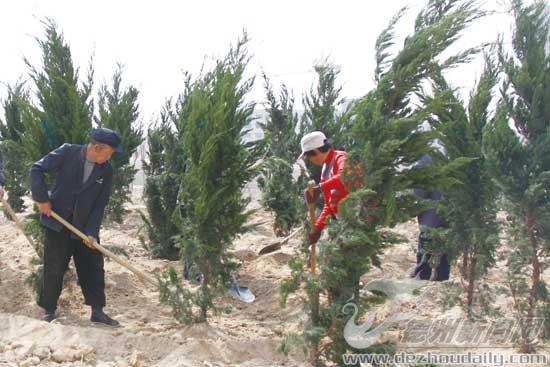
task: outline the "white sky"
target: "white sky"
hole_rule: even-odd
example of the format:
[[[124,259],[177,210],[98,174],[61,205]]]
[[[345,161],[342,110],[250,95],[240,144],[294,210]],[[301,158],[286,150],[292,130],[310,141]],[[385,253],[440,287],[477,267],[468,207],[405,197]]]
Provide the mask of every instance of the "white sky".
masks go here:
[[[314,83],[313,62],[327,56],[342,69],[339,80],[343,88],[342,96],[348,98],[358,97],[368,92],[373,85],[375,39],[399,8],[405,5],[412,7],[398,26],[399,42],[412,31],[414,17],[426,1],[404,0],[339,1],[287,0],[272,1],[252,0],[153,1],[105,0],[88,1],[72,0],[18,0],[0,2],[0,82],[13,84],[18,78],[28,79],[28,70],[22,59],[27,57],[33,65],[40,66],[40,51],[35,39],[44,35],[42,21],[46,16],[55,20],[71,48],[74,62],[84,72],[92,55],[94,62],[96,87],[110,79],[118,61],[125,66],[124,80],[140,89],[140,102],[143,120],[146,124],[158,113],[165,99],[177,95],[182,89],[182,71],[189,71],[195,76],[203,63],[225,54],[230,43],[234,43],[245,27],[251,40],[249,48],[253,56],[249,71],[258,76],[251,98],[258,103],[264,102],[264,91],[259,72],[263,69],[276,85],[283,82],[294,91],[297,100]],[[479,21],[471,27],[457,46],[458,49],[496,40],[498,33],[509,34],[511,17],[504,13],[506,8],[500,0],[489,0],[484,3],[485,8],[497,10],[497,14]],[[448,75],[451,81],[465,95],[481,71],[481,62],[455,70]],[[6,86],[0,83],[0,98],[6,95]]]

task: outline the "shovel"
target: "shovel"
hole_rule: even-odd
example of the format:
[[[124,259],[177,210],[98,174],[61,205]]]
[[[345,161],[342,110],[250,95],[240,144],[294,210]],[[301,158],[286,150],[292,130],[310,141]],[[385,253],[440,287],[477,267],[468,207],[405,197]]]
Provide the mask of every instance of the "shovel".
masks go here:
[[[311,244],[310,257],[310,270],[313,275],[315,275],[316,269],[316,243]],[[316,219],[315,208],[315,203],[308,203],[309,215],[312,229],[315,228]],[[313,195],[314,185],[315,187],[315,181],[308,181],[308,190],[310,195]]]
[[[14,221],[16,225],[21,231],[25,236],[30,245],[32,246],[39,257],[41,258],[41,252],[38,246],[34,241],[25,231],[21,222],[17,216],[15,212],[11,206],[5,199],[3,196],[1,200],[3,205],[3,206],[9,214]]]
[[[303,230],[303,227],[300,227],[283,239],[279,241],[276,241],[265,246],[259,251],[259,255],[263,255],[269,253],[279,250],[282,246],[284,244],[294,237]]]
[[[246,303],[250,303],[254,302],[255,298],[255,295],[250,291],[248,287],[240,287],[237,281],[236,275],[232,275],[233,280],[233,284],[229,291],[234,297],[241,301]]]

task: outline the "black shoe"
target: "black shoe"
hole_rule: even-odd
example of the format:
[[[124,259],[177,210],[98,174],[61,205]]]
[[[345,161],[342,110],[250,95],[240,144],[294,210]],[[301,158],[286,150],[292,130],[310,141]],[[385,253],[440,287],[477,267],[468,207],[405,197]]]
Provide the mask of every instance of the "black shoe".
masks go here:
[[[56,317],[55,312],[45,312],[44,316],[43,316],[42,320],[48,322],[52,322]]]
[[[92,322],[104,324],[111,327],[116,327],[121,326],[119,322],[109,317],[109,316],[102,312],[103,313],[92,313],[91,320]]]

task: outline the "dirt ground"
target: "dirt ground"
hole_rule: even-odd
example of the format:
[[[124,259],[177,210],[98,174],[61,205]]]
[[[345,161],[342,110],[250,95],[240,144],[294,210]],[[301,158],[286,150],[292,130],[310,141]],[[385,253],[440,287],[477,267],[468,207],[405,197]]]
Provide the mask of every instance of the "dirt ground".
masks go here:
[[[279,285],[290,273],[287,263],[300,245],[299,240],[293,240],[279,251],[261,257],[257,255],[260,248],[275,238],[271,229],[272,217],[260,209],[251,221],[263,225],[235,240],[234,253],[244,263],[239,272],[241,285],[248,286],[257,297],[253,304],[242,303],[229,295],[224,296],[219,302],[232,308],[230,313],[211,317],[208,324],[186,326],[178,323],[172,318],[170,308],[159,304],[156,290],[141,282],[131,273],[112,261],[106,263],[107,313],[122,323],[122,328],[112,329],[95,326],[89,320],[89,308],[83,305],[83,297],[75,279],[70,280],[59,301],[58,318],[51,324],[41,321],[42,310],[36,305],[32,289],[24,282],[34,269],[30,262],[34,251],[12,222],[0,217],[0,366],[111,366],[115,367],[164,366],[170,367],[221,366],[257,367],[264,366],[305,366],[304,358],[299,352],[286,357],[275,350],[286,334],[300,331],[305,318],[299,296],[292,295],[285,309],[279,307]],[[124,248],[130,256],[130,261],[141,269],[158,274],[170,266],[181,269],[181,263],[162,260],[152,260],[139,241],[139,233],[142,223],[139,212],[145,210],[141,196],[141,187],[135,187],[130,212],[123,224],[102,229],[102,242]],[[382,269],[375,269],[364,277],[364,282],[378,278],[402,278],[414,263],[414,248],[418,231],[415,221],[396,228],[408,241],[387,250],[384,256]],[[440,305],[446,297],[446,288],[459,285],[454,269],[454,275],[447,285],[439,284],[430,291],[434,295],[411,307],[418,307],[421,317],[433,318],[451,315],[459,317],[465,315],[458,306],[443,312]],[[489,276],[490,281],[497,283],[502,279],[502,263]],[[387,339],[398,339],[402,333],[401,326],[387,332]],[[509,299],[500,298],[496,301],[506,310],[511,311]],[[547,343],[542,349],[549,351]]]

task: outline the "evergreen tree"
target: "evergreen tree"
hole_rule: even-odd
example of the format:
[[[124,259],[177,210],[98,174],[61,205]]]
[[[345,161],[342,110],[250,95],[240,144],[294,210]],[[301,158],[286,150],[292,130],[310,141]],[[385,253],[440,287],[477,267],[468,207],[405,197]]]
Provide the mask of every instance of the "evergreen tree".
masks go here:
[[[148,160],[143,162],[143,168],[146,177],[144,191],[144,195],[148,216],[142,216],[148,233],[149,241],[146,246],[154,258],[162,258],[174,260],[179,257],[179,248],[174,238],[179,232],[177,222],[174,218],[178,217],[184,209],[178,200],[178,196],[183,186],[183,177],[186,165],[186,155],[183,140],[191,105],[190,98],[192,83],[188,75],[185,80],[185,89],[175,104],[168,100],[162,110],[159,124],[149,129],[147,137],[148,149]]]
[[[8,96],[2,103],[5,113],[5,121],[0,120],[0,129],[1,149],[4,161],[5,185],[5,189],[9,193],[8,202],[15,212],[19,212],[24,210],[24,204],[22,197],[28,192],[28,171],[27,162],[22,145],[22,135],[24,131],[24,116],[28,114],[29,106],[29,94],[23,82],[18,82],[14,87],[8,86]]]
[[[122,66],[119,65],[113,76],[111,90],[104,84],[99,93],[99,116],[97,120],[98,126],[109,128],[119,133],[122,139],[123,153],[114,155],[111,161],[114,169],[113,184],[111,198],[106,209],[106,218],[118,223],[122,222],[125,213],[124,204],[131,200],[131,185],[137,171],[130,160],[143,140],[143,133],[139,121],[138,90],[131,86],[125,89],[122,88]]]
[[[201,322],[207,321],[208,310],[214,308],[214,300],[216,296],[228,289],[231,283],[231,273],[236,270],[236,263],[232,260],[228,250],[235,236],[247,229],[245,224],[250,212],[245,210],[249,201],[243,197],[242,189],[257,173],[253,166],[259,158],[261,144],[242,142],[255,105],[243,102],[254,81],[244,79],[243,74],[248,61],[246,49],[247,38],[246,34],[235,47],[231,47],[225,58],[217,62],[213,69],[195,82],[191,97],[191,109],[185,134],[185,149],[189,158],[188,169],[185,175],[182,196],[184,206],[187,211],[187,218],[182,218],[180,242],[184,257],[192,263],[197,265],[202,275],[201,286],[194,301],[200,309],[200,313],[194,319]]]
[[[438,238],[433,241],[439,248],[433,249],[427,248],[427,252],[436,251],[440,254],[445,254],[452,259],[462,255],[462,276],[468,280],[465,303],[469,315],[473,317],[474,292],[477,288],[477,302],[486,308],[490,305],[491,291],[475,285],[495,262],[495,252],[499,242],[499,229],[496,218],[498,191],[489,172],[489,165],[483,151],[484,141],[483,129],[489,124],[489,107],[492,97],[492,90],[497,80],[497,69],[489,55],[485,55],[485,69],[472,93],[467,108],[442,77],[434,79],[434,97],[423,98],[428,110],[431,126],[441,132],[440,138],[446,151],[445,160],[451,160],[463,157],[473,160],[461,170],[455,173],[455,177],[460,183],[451,187],[443,194],[443,199],[438,210],[445,219],[446,224],[445,229],[438,234],[428,231],[427,236],[434,235]]]
[[[471,22],[483,14],[470,2],[432,0],[417,18],[414,33],[408,37],[402,49],[391,60],[388,48],[393,42],[393,28],[404,12],[400,11],[378,38],[377,49],[376,88],[354,104],[350,142],[354,142],[346,160],[347,171],[345,179],[351,190],[350,195],[341,202],[338,220],[328,223],[329,239],[320,243],[319,272],[317,277],[303,273],[304,260],[297,260],[292,263],[293,277],[282,285],[282,297],[304,283],[308,294],[306,302],[311,319],[304,333],[310,347],[310,359],[313,365],[321,365],[323,359],[343,366],[342,354],[353,349],[343,340],[343,330],[346,322],[341,308],[352,298],[361,314],[377,300],[359,293],[359,278],[374,266],[380,266],[380,256],[385,248],[399,239],[382,226],[392,227],[415,216],[422,207],[412,193],[412,188],[444,189],[456,183],[456,179],[448,176],[469,161],[463,158],[451,162],[418,169],[408,169],[425,154],[437,155],[437,151],[430,146],[430,142],[436,136],[435,132],[419,129],[426,117],[425,106],[414,105],[411,100],[425,82],[438,75],[441,70],[462,63],[475,51],[469,50],[439,61],[441,53],[457,40],[460,34]],[[391,351],[391,345],[373,345],[361,353],[375,353]],[[319,291],[329,294],[326,302],[319,299]]]
[[[328,62],[328,60],[324,60],[314,65],[314,69],[317,75],[317,83],[315,87],[311,87],[308,93],[303,96],[303,104],[305,108],[298,132],[300,136],[313,131],[322,131],[332,143],[334,147],[340,148],[343,142],[344,125],[340,121],[341,115],[336,111],[343,102],[340,96],[342,87],[337,85],[337,78],[340,71],[338,67]],[[319,183],[321,172],[321,168],[310,164],[306,162],[311,178]]]
[[[93,105],[92,94],[93,70],[90,64],[86,81],[80,82],[78,76],[79,70],[74,67],[69,46],[52,20],[46,20],[45,25],[45,38],[38,41],[42,54],[42,67],[39,69],[31,65],[29,61],[25,60],[30,69],[31,78],[35,85],[38,104],[33,110],[34,117],[26,121],[24,137],[24,147],[31,161],[37,160],[47,153],[65,143],[82,144],[87,142],[89,133],[92,127]]]
[[[532,352],[535,346],[529,334],[536,326],[534,317],[548,317],[550,301],[547,284],[541,276],[546,266],[544,259],[548,257],[550,249],[550,165],[550,56],[544,51],[548,39],[549,21],[544,15],[544,1],[538,1],[530,6],[524,6],[520,0],[514,0],[511,4],[516,23],[513,33],[513,55],[508,55],[500,44],[499,56],[504,79],[501,91],[502,98],[497,108],[495,120],[486,130],[487,150],[493,173],[506,199],[506,210],[510,218],[508,231],[511,237],[512,248],[509,257],[508,273],[506,281],[514,301],[515,309],[521,321],[521,352]]]
[[[293,176],[295,162],[300,154],[300,137],[297,130],[299,126],[299,118],[294,108],[294,100],[285,86],[282,86],[279,97],[277,97],[266,75],[264,74],[265,85],[267,97],[266,109],[269,114],[268,120],[262,126],[264,130],[266,149],[266,162],[258,181],[259,186],[262,192],[262,204],[275,214],[274,231],[277,235],[287,235],[291,229],[301,220],[304,207],[301,192],[305,186],[303,174],[299,176],[296,183]]]

